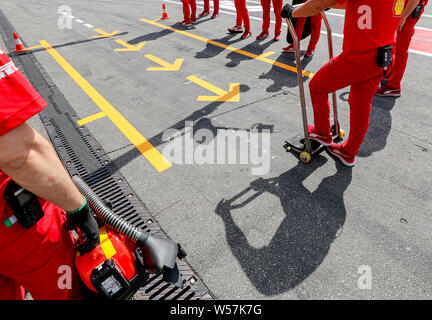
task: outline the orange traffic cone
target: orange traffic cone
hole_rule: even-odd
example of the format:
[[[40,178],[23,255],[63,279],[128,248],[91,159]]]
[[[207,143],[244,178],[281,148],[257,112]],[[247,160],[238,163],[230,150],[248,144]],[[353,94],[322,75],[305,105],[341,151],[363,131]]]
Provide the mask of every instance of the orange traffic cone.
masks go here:
[[[24,47],[24,46],[16,33],[14,31],[13,35],[15,42],[16,48],[15,53],[19,53],[27,51],[28,49]]]
[[[161,20],[168,19],[170,18],[167,13],[165,4],[163,4],[163,14]]]

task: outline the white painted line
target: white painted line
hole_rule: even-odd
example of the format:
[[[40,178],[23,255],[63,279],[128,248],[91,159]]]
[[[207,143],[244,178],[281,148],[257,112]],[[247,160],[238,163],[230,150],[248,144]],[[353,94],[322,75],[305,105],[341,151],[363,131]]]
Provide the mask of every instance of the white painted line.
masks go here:
[[[90,24],[87,23],[83,25],[88,28],[92,28],[94,27]]]
[[[83,21],[79,19],[75,19],[75,21],[79,23],[83,23]]]
[[[411,53],[414,53],[420,55],[426,56],[428,57],[432,57],[432,53],[429,53],[415,50],[411,49],[409,49],[410,54]]]
[[[424,30],[428,31],[432,31],[432,29],[427,28],[423,27],[415,26],[415,29]]]

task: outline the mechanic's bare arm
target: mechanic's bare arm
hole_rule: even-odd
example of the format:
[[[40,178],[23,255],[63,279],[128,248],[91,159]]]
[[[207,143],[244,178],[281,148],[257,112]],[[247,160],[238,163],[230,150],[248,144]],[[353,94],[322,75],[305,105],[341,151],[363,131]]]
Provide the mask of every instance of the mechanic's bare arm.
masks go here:
[[[309,0],[300,6],[295,8],[292,14],[292,17],[296,18],[301,17],[308,17],[316,15],[328,8],[332,8],[343,9],[345,8],[345,4],[341,5],[335,0]]]
[[[420,2],[420,0],[406,0],[405,3],[405,4],[401,17],[401,21],[398,27],[398,31],[400,32],[405,24],[406,20],[413,12],[416,7]]]
[[[80,207],[84,202],[83,198],[64,167],[50,143],[35,130],[24,123],[11,131],[0,137],[0,169],[22,187],[40,197],[57,205],[66,211],[73,211]]]

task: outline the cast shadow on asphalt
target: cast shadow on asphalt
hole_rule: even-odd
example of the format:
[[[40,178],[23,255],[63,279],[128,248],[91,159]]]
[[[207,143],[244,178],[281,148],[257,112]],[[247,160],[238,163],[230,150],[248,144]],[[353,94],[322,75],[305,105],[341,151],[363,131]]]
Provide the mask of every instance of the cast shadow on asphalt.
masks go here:
[[[343,195],[352,180],[352,169],[343,165],[336,161],[337,173],[324,179],[313,193],[303,186],[303,182],[319,168],[326,164],[327,158],[319,155],[309,164],[305,165],[300,163],[293,168],[277,177],[269,179],[260,178],[251,182],[250,186],[229,200],[221,199],[215,210],[216,214],[220,216],[225,226],[227,240],[232,252],[253,285],[260,293],[269,296],[283,293],[297,286],[317,269],[328,253],[331,245],[340,233],[345,222],[346,213]],[[286,216],[278,228],[268,245],[260,248],[256,248],[250,245],[245,235],[233,219],[232,214],[240,215],[235,210],[246,206],[262,194],[268,192],[278,197],[282,208]],[[260,212],[255,212],[256,221],[260,220]],[[248,193],[254,193],[242,201]]]
[[[269,130],[273,133],[273,126],[260,123],[255,124],[249,129],[244,129],[224,127],[217,127],[211,122],[210,115],[218,109],[224,102],[222,101],[215,101],[200,109],[193,112],[193,113],[179,121],[163,131],[147,140],[155,147],[161,146],[161,145],[170,141],[171,140],[163,135],[169,130],[174,129],[180,131],[185,129],[186,122],[193,122],[195,131],[201,128],[206,128],[213,132],[215,138],[218,132],[218,129],[233,130],[244,130],[248,131],[253,130],[260,132],[265,129]],[[105,168],[109,170],[112,173],[116,172],[121,168],[126,165],[134,159],[143,155],[135,148],[132,149],[122,154],[107,164]],[[240,92],[246,92],[250,90],[248,86],[242,85],[240,87]],[[232,111],[249,106],[245,105],[230,111]],[[98,175],[97,171],[90,175]],[[224,113],[230,112],[229,110]]]
[[[297,74],[293,72],[288,71],[277,66],[273,65],[271,69],[267,73],[259,75],[259,79],[265,79],[272,80],[273,84],[269,86],[266,90],[268,92],[277,92],[281,91],[285,87],[292,88],[298,86]],[[276,61],[282,63],[289,65],[293,67],[296,67],[294,54],[282,52]],[[301,60],[302,70],[305,70],[307,66],[313,59],[305,57]],[[303,82],[307,81],[310,77],[304,76],[302,78]],[[303,54],[304,50],[300,53]]]
[[[55,48],[59,48],[71,46],[85,43],[99,40],[108,39],[105,37],[97,37],[99,38],[94,38],[90,39],[80,40],[66,43],[57,45],[53,45],[52,48],[57,49]],[[37,48],[32,50],[28,52],[30,53],[34,53],[47,50],[44,48]],[[128,34],[128,32],[123,32],[115,35],[112,37],[116,37]]]

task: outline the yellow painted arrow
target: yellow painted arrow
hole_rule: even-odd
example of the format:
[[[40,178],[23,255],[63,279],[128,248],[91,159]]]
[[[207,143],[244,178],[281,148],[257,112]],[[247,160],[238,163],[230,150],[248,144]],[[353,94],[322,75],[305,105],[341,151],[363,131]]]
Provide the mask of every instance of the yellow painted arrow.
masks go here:
[[[174,63],[172,64],[165,61],[155,56],[150,54],[145,54],[144,57],[162,66],[160,67],[150,67],[145,70],[150,71],[178,71],[181,67],[184,60],[185,59],[176,59]]]
[[[100,29],[95,29],[93,30],[97,32],[101,34],[99,35],[92,36],[92,38],[105,38],[105,37],[107,38],[112,37],[120,32],[117,30],[118,31],[114,31],[111,33],[107,33],[104,31]]]
[[[196,101],[218,101],[239,102],[240,100],[240,83],[230,83],[230,87],[228,92],[199,78],[195,76],[189,76],[187,79],[199,85],[216,94],[216,96],[199,96]]]
[[[116,40],[116,42],[124,46],[126,48],[118,48],[113,51],[138,51],[142,49],[142,48],[146,43],[147,42],[142,42],[135,45],[129,44],[128,42],[118,39],[120,40]]]

